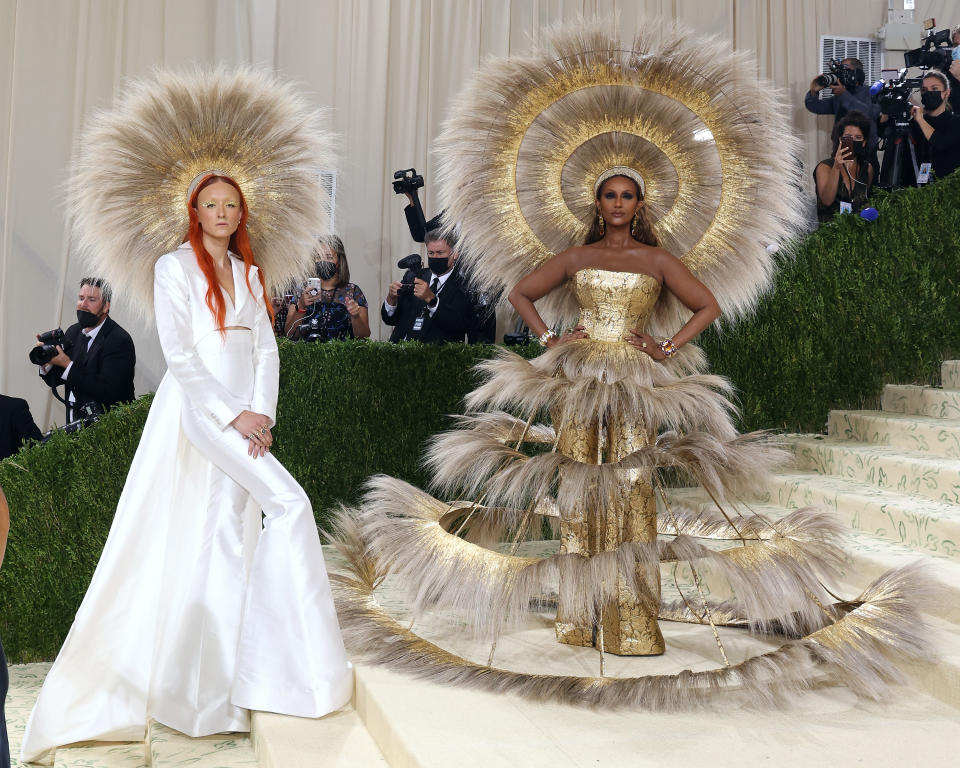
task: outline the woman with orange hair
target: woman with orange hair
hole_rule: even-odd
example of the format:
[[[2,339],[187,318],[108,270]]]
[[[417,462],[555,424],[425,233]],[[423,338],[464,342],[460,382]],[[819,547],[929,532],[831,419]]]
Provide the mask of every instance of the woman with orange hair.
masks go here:
[[[149,718],[193,736],[249,729],[249,709],[316,718],[344,705],[352,693],[352,673],[341,638],[311,504],[303,489],[270,453],[278,389],[278,354],[263,274],[255,262],[246,229],[247,207],[239,184],[218,170],[198,174],[188,189],[189,233],[183,245],[155,261],[153,297],[157,328],[168,371],[157,392],[101,560],[63,649],[46,679],[24,739],[23,757],[34,760],[56,745],[83,740],[140,740]]]

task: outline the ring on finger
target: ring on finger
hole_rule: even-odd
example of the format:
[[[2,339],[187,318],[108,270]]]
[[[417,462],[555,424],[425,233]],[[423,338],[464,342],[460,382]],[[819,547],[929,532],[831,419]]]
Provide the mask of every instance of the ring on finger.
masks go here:
[[[641,347],[645,349],[648,345],[646,341],[645,341],[641,343]]]

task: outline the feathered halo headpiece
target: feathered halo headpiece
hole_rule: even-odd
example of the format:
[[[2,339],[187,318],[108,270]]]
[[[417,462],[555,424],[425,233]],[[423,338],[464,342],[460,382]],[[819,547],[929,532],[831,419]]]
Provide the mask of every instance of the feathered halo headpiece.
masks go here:
[[[187,204],[192,186],[211,172],[233,178],[240,186],[247,203],[247,228],[254,256],[265,274],[268,291],[302,277],[312,265],[312,251],[318,235],[327,234],[329,199],[320,174],[333,168],[333,136],[323,128],[322,114],[309,106],[293,87],[268,74],[248,68],[177,72],[159,70],[151,79],[133,81],[125,88],[114,107],[96,114],[83,132],[69,182],[68,205],[77,245],[91,272],[110,281],[119,294],[149,315],[152,308],[153,268],[158,257],[177,248],[185,239],[189,222]]]
[[[730,42],[697,34],[678,26],[656,39],[658,23],[649,23],[630,45],[615,36],[616,22],[608,19],[590,23],[578,22],[553,28],[530,56],[487,60],[455,103],[437,143],[439,187],[446,220],[457,225],[463,249],[462,259],[480,288],[496,293],[508,288],[555,253],[584,242],[595,212],[595,183],[604,173],[621,166],[621,174],[639,179],[661,243],[713,291],[728,318],[749,310],[770,279],[774,264],[767,247],[794,235],[803,223],[803,197],[798,183],[797,140],[790,129],[788,104],[776,89],[756,77],[757,65],[750,54],[732,52]],[[576,312],[567,290],[558,290],[537,304],[548,323]],[[683,309],[674,303],[672,312],[661,312],[657,324],[672,333]]]

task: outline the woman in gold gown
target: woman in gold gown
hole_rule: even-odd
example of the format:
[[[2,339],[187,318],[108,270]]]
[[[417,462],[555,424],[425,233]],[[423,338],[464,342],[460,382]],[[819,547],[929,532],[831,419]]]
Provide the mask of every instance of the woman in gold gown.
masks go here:
[[[373,477],[360,508],[341,513],[337,538],[350,570],[338,576],[338,613],[348,646],[371,661],[434,680],[589,706],[668,709],[706,703],[719,688],[736,689],[757,706],[828,675],[870,696],[880,696],[900,662],[925,652],[913,572],[906,568],[883,575],[853,601],[837,601],[825,585],[845,563],[839,522],[826,511],[808,508],[761,516],[741,502],[786,455],[764,434],[737,434],[730,382],[707,372],[707,360],[691,341],[722,312],[728,322],[751,309],[776,268],[772,253],[801,228],[802,192],[784,163],[770,161],[769,145],[790,156],[796,148],[785,103],[725,41],[677,30],[661,38],[653,21],[626,44],[602,21],[550,29],[530,55],[488,60],[455,103],[437,145],[441,198],[461,237],[461,263],[477,287],[508,299],[548,349],[529,360],[504,348],[477,367],[482,383],[467,396],[458,427],[431,440],[425,461],[432,479],[430,494],[392,477]],[[598,648],[600,677],[510,670],[494,667],[496,643],[513,619],[556,603],[556,636],[564,644]],[[716,640],[719,666],[653,674],[635,662],[636,677],[605,677],[604,651],[636,657],[667,653],[660,671],[674,665],[659,626],[663,620],[701,625]],[[490,646],[486,662],[460,657],[415,632],[426,612],[445,613]],[[734,663],[724,649],[721,625],[762,634],[768,650]],[[406,585],[412,627],[378,603],[376,589],[387,576]],[[685,506],[664,486],[677,480],[700,487],[712,503]],[[660,565],[674,569],[674,599],[661,599]],[[542,538],[544,519],[559,527],[560,545],[523,543]],[[732,599],[717,601],[710,587],[724,588]],[[574,660],[579,648],[557,656]],[[558,337],[550,327],[572,328]]]
[[[551,350],[566,342],[589,345],[596,356],[622,360],[641,371],[661,364],[716,319],[721,311],[713,295],[680,261],[661,248],[644,208],[641,177],[631,169],[622,166],[603,173],[595,186],[596,214],[586,244],[562,252],[517,283],[508,298],[532,332]],[[606,515],[592,515],[581,505],[560,517],[561,552],[593,554],[618,549],[623,542],[656,542],[657,530],[655,492],[650,472],[627,470],[632,475]],[[581,409],[553,408],[558,451],[581,463],[616,462],[655,440],[658,424],[644,423],[638,414],[609,410],[585,415]],[[647,594],[635,595],[626,584],[620,584],[616,599],[603,608],[601,622],[605,650],[621,655],[650,655],[664,652],[664,641],[657,622],[660,600],[659,568],[650,568],[643,574]],[[556,337],[536,310],[534,302],[569,280],[580,305],[580,322],[574,330]],[[644,328],[662,289],[670,290],[693,315],[671,340],[658,342]],[[597,641],[597,627],[588,626],[581,617],[566,615],[561,601],[556,628],[559,641],[576,645],[594,645]]]

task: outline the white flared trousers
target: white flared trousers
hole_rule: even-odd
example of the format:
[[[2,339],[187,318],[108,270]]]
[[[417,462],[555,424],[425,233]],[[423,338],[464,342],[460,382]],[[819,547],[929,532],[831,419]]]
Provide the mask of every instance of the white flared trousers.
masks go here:
[[[255,459],[248,455],[246,439],[232,426],[222,430],[197,410],[185,408],[180,419],[183,436],[209,462],[205,503],[198,499],[198,516],[186,530],[171,531],[171,539],[186,557],[167,558],[167,567],[181,571],[167,574],[164,583],[170,587],[166,618],[161,624],[158,663],[151,688],[151,708],[154,718],[184,733],[199,735],[228,730],[249,730],[247,710],[269,711],[306,717],[322,716],[348,702],[352,689],[352,675],[343,646],[311,504],[302,488],[272,454]],[[224,340],[216,333],[201,341],[197,349],[213,373],[241,399],[249,402],[253,381],[249,331],[228,331]]]

